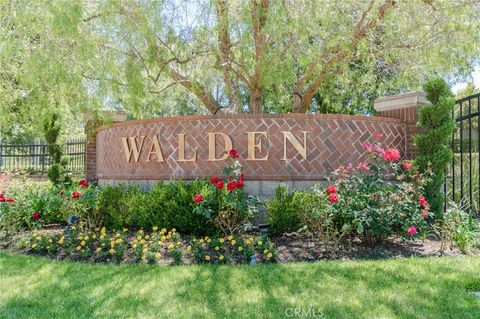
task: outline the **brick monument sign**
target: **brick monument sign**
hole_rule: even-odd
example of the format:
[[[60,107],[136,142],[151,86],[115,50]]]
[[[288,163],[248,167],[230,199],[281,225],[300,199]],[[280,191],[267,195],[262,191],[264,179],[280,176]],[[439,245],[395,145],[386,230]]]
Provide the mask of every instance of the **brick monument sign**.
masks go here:
[[[265,196],[271,195],[276,185],[280,182],[295,188],[303,188],[324,180],[339,166],[360,162],[368,158],[361,144],[372,141],[373,132],[383,133],[382,146],[396,148],[407,157],[414,153],[410,136],[415,132],[416,110],[423,102],[421,93],[408,94],[376,100],[376,106],[379,117],[370,116],[289,114],[279,115],[228,115],[167,117],[144,120],[115,122],[97,129],[96,136],[87,141],[87,178],[100,184],[137,183],[148,189],[158,180],[207,178],[219,174],[226,158],[225,151],[233,148],[239,151],[245,174],[249,180],[249,190]]]

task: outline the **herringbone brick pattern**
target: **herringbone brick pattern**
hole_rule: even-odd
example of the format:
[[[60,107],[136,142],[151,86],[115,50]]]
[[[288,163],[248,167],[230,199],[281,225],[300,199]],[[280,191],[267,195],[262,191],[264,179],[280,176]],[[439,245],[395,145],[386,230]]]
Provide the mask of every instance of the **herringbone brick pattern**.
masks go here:
[[[174,178],[191,179],[218,175],[221,168],[225,165],[224,161],[208,162],[208,132],[221,132],[227,134],[233,142],[233,147],[239,151],[245,174],[248,178],[258,180],[322,180],[338,167],[350,163],[354,164],[368,159],[361,145],[366,142],[373,142],[372,133],[383,132],[382,144],[386,147],[398,148],[403,155],[405,151],[406,137],[406,125],[399,120],[382,118],[353,116],[290,115],[261,117],[243,116],[221,118],[217,117],[180,117],[175,119],[161,118],[153,120],[128,123],[100,129],[97,134],[96,165],[98,179],[167,179]],[[247,161],[247,132],[253,132],[268,131],[268,140],[263,139],[262,152],[257,152],[256,157],[262,157],[268,153],[269,161]],[[133,160],[127,162],[124,152],[121,137],[135,136],[139,142],[140,136],[146,136],[138,163]],[[284,151],[284,139],[282,131],[289,131],[303,144],[303,131],[307,131],[307,156],[306,160],[297,152],[290,142],[286,141],[287,161],[282,160]],[[152,139],[156,134],[163,151],[164,163],[156,163],[154,154],[151,158],[152,162],[146,162]],[[187,134],[185,142],[185,156],[188,160],[197,151],[197,162],[178,162],[178,134]],[[217,142],[217,158],[224,150],[223,141],[220,137]]]

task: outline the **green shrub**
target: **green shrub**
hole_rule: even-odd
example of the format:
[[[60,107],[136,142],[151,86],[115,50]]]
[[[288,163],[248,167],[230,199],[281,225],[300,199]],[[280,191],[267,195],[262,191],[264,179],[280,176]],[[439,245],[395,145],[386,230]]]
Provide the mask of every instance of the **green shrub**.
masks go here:
[[[435,229],[442,240],[442,252],[448,242],[452,243],[460,249],[462,253],[468,253],[472,248],[476,248],[480,243],[480,226],[477,220],[452,202],[444,214],[443,219],[438,221],[435,226]]]
[[[267,221],[269,225],[269,230],[274,234],[279,234],[287,232],[296,231],[300,228],[300,220],[299,207],[298,205],[299,201],[294,201],[295,195],[298,193],[289,193],[287,186],[278,186],[275,193],[275,197],[268,201],[267,204],[268,217]]]
[[[433,174],[430,180],[425,186],[425,194],[430,204],[431,209],[437,216],[441,215],[445,198],[444,194],[439,190],[445,181],[445,172],[448,164],[451,162],[453,154],[447,141],[451,136],[455,127],[452,117],[452,113],[455,102],[454,98],[447,83],[441,78],[433,78],[426,82],[423,88],[426,93],[426,96],[432,104],[423,106],[419,111],[419,125],[425,129],[425,133],[415,138],[415,144],[417,152],[417,156],[415,162],[421,172],[426,172],[430,170]]]

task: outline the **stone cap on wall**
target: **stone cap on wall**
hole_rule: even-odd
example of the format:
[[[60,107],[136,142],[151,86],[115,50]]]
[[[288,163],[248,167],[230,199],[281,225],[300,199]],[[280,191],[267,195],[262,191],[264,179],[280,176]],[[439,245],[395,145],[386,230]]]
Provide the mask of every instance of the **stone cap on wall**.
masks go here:
[[[378,112],[386,111],[390,110],[407,108],[412,107],[418,107],[430,103],[426,98],[424,92],[419,91],[417,92],[413,92],[396,95],[378,98],[374,100],[374,109]]]

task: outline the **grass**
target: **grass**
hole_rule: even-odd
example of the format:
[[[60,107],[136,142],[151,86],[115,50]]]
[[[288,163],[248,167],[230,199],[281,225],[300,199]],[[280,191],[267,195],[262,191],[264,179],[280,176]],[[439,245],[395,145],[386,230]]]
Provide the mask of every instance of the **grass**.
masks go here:
[[[0,252],[0,318],[274,318],[281,318],[293,313],[295,308],[303,312],[304,317],[343,318],[479,318],[480,299],[471,293],[480,289],[480,257],[438,258],[417,258],[368,261],[333,261],[313,263],[259,265],[255,266],[188,266],[166,267],[139,265],[87,264],[78,262],[54,261],[43,258]]]

